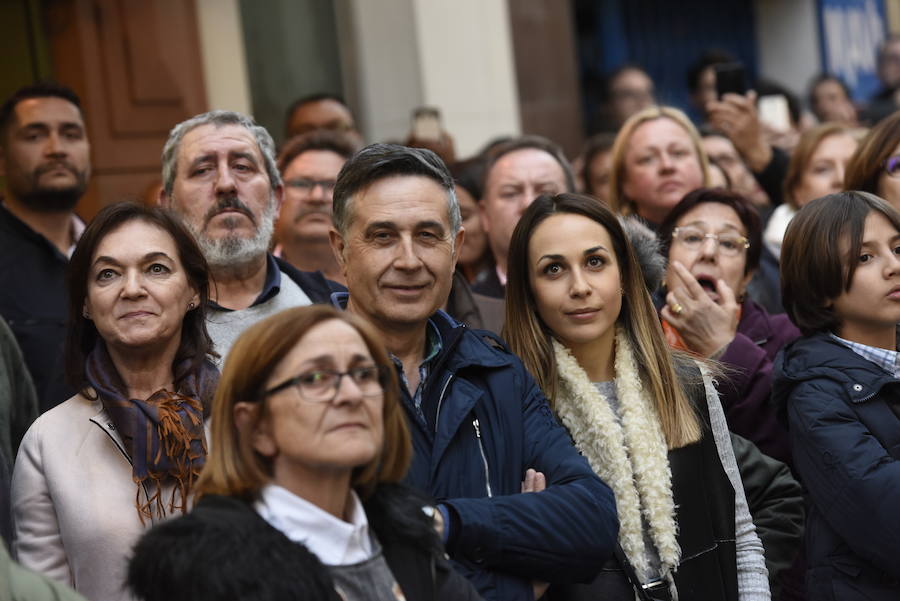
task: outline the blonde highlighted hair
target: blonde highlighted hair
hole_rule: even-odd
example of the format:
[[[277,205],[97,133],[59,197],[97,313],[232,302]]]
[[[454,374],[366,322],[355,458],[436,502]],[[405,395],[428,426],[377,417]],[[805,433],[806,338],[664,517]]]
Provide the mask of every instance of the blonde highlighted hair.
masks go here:
[[[673,121],[684,129],[690,138],[700,163],[704,186],[709,185],[709,162],[703,147],[699,133],[690,120],[681,110],[670,106],[655,105],[644,109],[633,115],[623,124],[617,135],[611,151],[611,161],[609,183],[609,203],[614,212],[624,215],[637,214],[635,203],[625,195],[623,190],[625,181],[627,177],[625,160],[633,134],[641,125],[647,122],[665,118]]]
[[[551,341],[553,333],[540,318],[531,284],[531,270],[528,253],[530,239],[537,227],[551,215],[570,214],[583,216],[602,225],[610,235],[620,272],[622,295],[622,304],[617,322],[623,329],[632,347],[644,389],[652,398],[668,448],[679,448],[698,440],[702,437],[699,419],[676,373],[673,356],[664,337],[658,317],[647,290],[638,258],[617,217],[605,204],[593,198],[577,194],[561,194],[553,197],[540,196],[525,211],[513,233],[510,247],[503,336],[534,377],[552,406],[558,391],[558,371]]]
[[[412,453],[410,437],[400,403],[396,371],[372,327],[351,314],[339,311],[327,305],[314,305],[285,310],[250,327],[238,338],[228,355],[214,399],[211,420],[210,450],[206,464],[195,487],[197,499],[208,494],[218,494],[252,500],[263,486],[273,479],[272,460],[254,450],[249,432],[240,430],[235,423],[235,405],[239,402],[254,402],[260,405],[256,420],[265,418],[265,384],[277,366],[315,325],[332,319],[347,322],[359,333],[376,363],[385,373],[383,410],[384,440],[381,452],[370,462],[354,470],[350,485],[365,500],[380,482],[400,482],[407,472]]]

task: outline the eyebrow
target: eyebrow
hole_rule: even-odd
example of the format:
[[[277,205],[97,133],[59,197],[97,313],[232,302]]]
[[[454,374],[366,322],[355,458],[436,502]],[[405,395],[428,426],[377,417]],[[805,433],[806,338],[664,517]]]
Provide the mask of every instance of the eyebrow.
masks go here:
[[[160,251],[156,251],[145,254],[140,261],[145,262],[160,258],[165,258],[172,262],[172,258],[164,252]],[[92,265],[96,265],[100,263],[108,263],[118,265],[122,263],[113,257],[103,255],[98,257],[93,263]]]
[[[374,230],[382,228],[395,230],[399,229],[396,223],[391,221],[384,220],[372,222],[366,227],[365,232],[368,233]],[[426,220],[418,222],[414,225],[414,229],[422,229],[433,228],[438,229],[442,232],[445,232],[445,227],[441,222],[433,220]]]
[[[251,153],[243,151],[236,151],[228,153],[230,159],[238,158],[242,158],[247,160],[251,162],[255,165],[259,165],[258,164],[257,158]]]
[[[866,246],[872,246],[878,244],[878,240],[873,240],[863,240],[861,243],[861,247]],[[890,238],[890,242],[893,243],[900,239],[900,232]]]
[[[306,360],[301,363],[301,369],[307,366],[314,366],[312,367],[327,365],[336,363],[334,355],[329,354],[323,354]],[[375,362],[374,358],[360,353],[356,353],[350,357],[349,365],[357,364],[358,362],[369,361]]]
[[[589,255],[601,250],[608,253],[609,251],[602,245],[598,245],[584,250],[582,254],[584,256]],[[554,260],[563,260],[566,258],[562,255],[558,254],[547,254],[540,257],[537,262],[539,262],[545,259]]]
[[[701,225],[706,226],[710,226],[710,224],[702,220],[696,220],[677,227],[699,226]],[[721,229],[727,228],[735,230],[740,232],[740,228],[732,223],[724,223]]]

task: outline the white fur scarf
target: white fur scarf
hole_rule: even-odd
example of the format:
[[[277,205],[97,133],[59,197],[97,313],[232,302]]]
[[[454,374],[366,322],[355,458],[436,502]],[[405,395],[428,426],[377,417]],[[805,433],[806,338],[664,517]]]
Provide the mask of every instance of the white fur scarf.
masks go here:
[[[592,468],[611,488],[615,495],[620,526],[619,543],[638,575],[643,578],[648,572],[649,566],[642,530],[641,512],[649,525],[649,533],[661,560],[663,577],[677,599],[672,575],[679,563],[681,551],[677,539],[677,526],[666,444],[654,406],[645,396],[630,344],[622,330],[616,329],[615,378],[621,425],[607,399],[599,392],[567,348],[554,339],[553,343],[560,379],[559,393],[555,401],[556,412],[571,434],[577,447],[588,460]]]

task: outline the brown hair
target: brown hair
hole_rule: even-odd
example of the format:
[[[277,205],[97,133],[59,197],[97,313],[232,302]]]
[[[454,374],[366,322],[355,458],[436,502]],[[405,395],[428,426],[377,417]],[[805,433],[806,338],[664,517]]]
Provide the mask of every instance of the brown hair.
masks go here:
[[[218,356],[212,351],[212,342],[206,327],[206,308],[208,303],[209,269],[205,258],[195,239],[179,217],[165,209],[129,202],[121,202],[104,207],[94,218],[84,231],[77,244],[67,267],[68,319],[65,359],[66,378],[70,385],[90,399],[85,371],[86,360],[100,336],[93,322],[83,315],[92,260],[96,249],[107,235],[128,222],[139,220],[158,227],[172,238],[178,252],[178,258],[190,284],[199,296],[199,305],[184,315],[180,345],[176,353],[173,366],[188,358],[192,359],[191,370],[197,371],[208,355]]]
[[[346,161],[361,148],[356,139],[346,133],[332,130],[318,129],[292,137],[284,144],[277,158],[277,165],[282,175],[293,160],[307,151],[329,151],[341,157]]]
[[[736,192],[718,188],[700,188],[689,193],[671,210],[666,218],[660,225],[657,234],[660,245],[660,252],[668,258],[672,242],[672,235],[678,221],[686,214],[699,205],[706,203],[717,203],[731,208],[737,215],[745,229],[750,246],[746,251],[744,273],[748,274],[758,268],[759,264],[762,244],[762,225],[757,210],[745,197]]]
[[[800,136],[799,140],[792,153],[783,184],[785,202],[796,209],[800,208],[794,196],[794,191],[800,184],[813,155],[825,139],[837,135],[852,135],[852,130],[838,123],[826,123],[812,128],[806,131]]]
[[[338,311],[328,305],[313,305],[285,310],[250,327],[241,335],[229,352],[213,402],[210,450],[205,467],[195,487],[197,498],[210,494],[233,496],[251,500],[272,477],[272,460],[255,451],[249,436],[239,430],[234,419],[235,404],[239,402],[258,402],[261,408],[256,420],[263,419],[265,410],[264,391],[267,381],[277,366],[315,325],[333,319],[346,322],[359,332],[374,360],[384,374],[384,441],[382,450],[373,461],[354,470],[351,485],[363,499],[368,498],[378,483],[400,481],[406,474],[412,455],[410,437],[400,403],[396,371],[377,335],[370,326],[350,313]]]
[[[845,189],[856,190],[878,194],[878,182],[883,169],[884,162],[894,154],[894,150],[900,143],[900,112],[896,112],[880,122],[867,133],[848,162],[845,173]]]
[[[785,234],[780,257],[780,269],[783,305],[789,317],[805,336],[822,331],[836,332],[841,323],[841,317],[834,312],[832,301],[851,286],[863,240],[866,217],[875,210],[885,216],[896,229],[900,232],[900,213],[884,200],[870,193],[857,191],[846,191],[825,196],[808,203],[792,219]]]
[[[626,167],[625,160],[631,138],[638,127],[649,121],[665,118],[672,120],[683,128],[689,136],[697,154],[703,178],[703,184],[707,185],[709,180],[708,163],[708,158],[703,148],[701,139],[697,130],[682,111],[673,107],[657,105],[646,108],[631,116],[620,129],[612,148],[609,185],[609,202],[611,207],[615,212],[625,215],[636,213],[636,208],[633,202],[625,196],[623,190],[626,177]]]
[[[518,222],[511,239],[503,335],[513,352],[517,354],[532,374],[552,405],[558,391],[558,372],[551,341],[553,333],[538,315],[531,283],[528,250],[530,239],[537,227],[550,216],[558,214],[581,215],[602,225],[610,235],[619,267],[623,292],[621,310],[616,323],[623,328],[634,350],[641,380],[653,401],[669,448],[678,448],[699,440],[701,433],[698,418],[676,374],[671,352],[665,340],[658,317],[647,290],[639,261],[616,215],[603,203],[584,195],[564,193],[553,197],[541,195],[528,207]]]

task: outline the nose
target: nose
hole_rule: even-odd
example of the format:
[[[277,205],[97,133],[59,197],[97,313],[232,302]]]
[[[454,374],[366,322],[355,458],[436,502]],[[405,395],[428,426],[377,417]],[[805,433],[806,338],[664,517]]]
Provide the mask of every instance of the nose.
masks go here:
[[[45,155],[52,157],[58,157],[66,155],[62,141],[58,132],[54,131],[51,131],[47,138],[45,149]]]
[[[886,262],[885,267],[885,277],[889,279],[899,274],[900,274],[900,255],[890,252],[889,258]]]
[[[135,270],[129,270],[124,274],[123,281],[122,296],[128,298],[134,298],[142,296],[145,293],[142,276]]]
[[[674,163],[673,159],[668,152],[663,152],[660,154],[660,158],[659,165],[660,171],[666,172],[674,170]]]
[[[223,164],[217,169],[216,182],[216,190],[219,192],[230,192],[236,189],[235,181],[230,169],[229,169],[227,164]]]
[[[719,248],[718,246],[718,242],[715,238],[707,237],[702,241],[700,248],[700,256],[706,260],[715,261],[717,257]]]
[[[832,184],[836,191],[842,190],[844,186],[845,172],[845,165],[839,163],[834,171],[834,178]]]
[[[422,263],[411,235],[402,235],[396,247],[396,254],[393,265],[396,269],[404,271],[413,271],[421,267]]]
[[[591,295],[591,288],[587,281],[582,270],[576,268],[572,270],[572,276],[570,288],[570,296],[573,298],[582,298]]]
[[[352,403],[361,402],[363,395],[360,388],[349,373],[345,373],[340,376],[338,381],[334,399],[331,401],[335,404]]]

